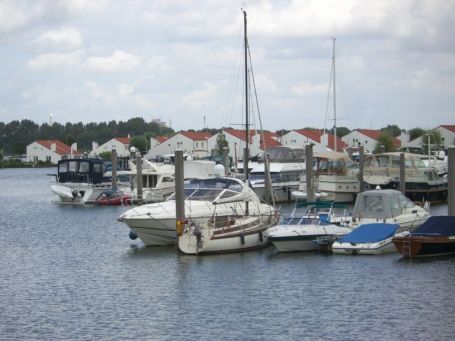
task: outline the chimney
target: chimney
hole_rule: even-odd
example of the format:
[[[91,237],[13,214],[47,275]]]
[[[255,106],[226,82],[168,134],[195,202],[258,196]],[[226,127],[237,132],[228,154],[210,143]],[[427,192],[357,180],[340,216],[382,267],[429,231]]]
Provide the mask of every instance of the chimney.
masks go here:
[[[57,143],[51,143],[51,148],[50,148],[52,152],[56,152],[57,147],[56,144]]]
[[[97,142],[93,141],[92,142],[92,153],[95,154],[96,150],[99,146]]]

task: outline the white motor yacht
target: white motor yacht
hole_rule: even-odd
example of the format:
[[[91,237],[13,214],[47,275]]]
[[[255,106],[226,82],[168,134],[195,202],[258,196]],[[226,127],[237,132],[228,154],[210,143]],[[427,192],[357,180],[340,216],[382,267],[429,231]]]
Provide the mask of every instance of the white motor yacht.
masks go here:
[[[381,223],[398,224],[400,227],[400,231],[414,229],[419,226],[430,217],[429,206],[422,207],[415,204],[408,198],[398,191],[390,189],[379,189],[362,192],[358,194],[355,203],[352,215],[352,226],[358,226],[362,224],[373,223]]]
[[[240,179],[225,177],[198,179],[185,181],[185,218],[196,224],[205,224],[215,215],[219,219],[224,216],[246,216],[246,207],[248,207],[248,215],[255,216],[270,215],[271,206],[262,203],[252,189]],[[174,244],[176,239],[176,206],[175,201],[172,196],[164,202],[144,205],[130,209],[121,215],[118,220],[125,223],[147,246],[166,245]],[[233,196],[236,200],[232,201]]]

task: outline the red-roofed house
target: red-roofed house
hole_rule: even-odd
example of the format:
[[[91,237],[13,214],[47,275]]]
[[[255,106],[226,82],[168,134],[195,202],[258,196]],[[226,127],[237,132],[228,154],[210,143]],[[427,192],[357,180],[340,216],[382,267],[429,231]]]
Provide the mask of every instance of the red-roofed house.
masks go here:
[[[44,161],[51,162],[57,164],[59,160],[61,160],[63,156],[69,155],[77,153],[77,148],[73,148],[71,151],[71,147],[58,140],[37,140],[26,147],[27,160],[30,162]]]
[[[377,141],[381,134],[382,134],[382,130],[362,129],[355,129],[348,134],[343,136],[342,140],[346,143],[348,147],[357,147],[363,144],[365,153],[372,153],[376,147]],[[401,142],[398,138],[393,138],[393,143],[397,149],[401,147]]]
[[[250,150],[250,156],[262,155],[264,148],[268,148],[281,145],[276,134],[269,132],[264,132],[264,141],[260,132],[261,131],[251,130],[250,133],[250,140],[248,146]],[[229,146],[229,156],[233,158],[237,157],[239,159],[243,159],[243,151],[246,146],[246,137],[245,130],[241,130],[230,128],[223,128],[222,133],[224,134]],[[220,133],[218,133],[209,138],[209,149],[212,150],[216,149],[216,142],[217,138]]]
[[[152,147],[144,157],[151,160],[157,156],[172,154],[177,150],[181,150],[192,155],[194,157],[205,157],[209,155],[208,141],[211,135],[206,132],[201,132],[182,131],[167,139],[162,139],[162,142]]]
[[[281,137],[281,144],[288,147],[293,148],[303,148],[309,144],[313,144],[313,152],[320,152],[335,149],[335,136],[327,132],[325,134],[322,130],[314,129],[299,129],[297,130],[293,130],[289,132]],[[343,152],[347,145],[339,138],[337,138],[337,151]]]
[[[439,132],[441,136],[441,141],[443,145],[444,149],[446,149],[450,146],[451,146],[455,145],[455,125],[441,125],[431,130],[435,130]],[[422,144],[422,140],[428,138],[428,135],[424,135],[415,139],[404,144],[403,147],[410,148],[421,148]]]
[[[95,144],[92,151],[95,155],[99,155],[100,153],[113,151],[111,149],[115,148],[118,156],[123,157],[129,156],[130,154],[129,148],[131,139],[128,137],[115,137],[110,140],[99,146],[97,146],[95,142]]]

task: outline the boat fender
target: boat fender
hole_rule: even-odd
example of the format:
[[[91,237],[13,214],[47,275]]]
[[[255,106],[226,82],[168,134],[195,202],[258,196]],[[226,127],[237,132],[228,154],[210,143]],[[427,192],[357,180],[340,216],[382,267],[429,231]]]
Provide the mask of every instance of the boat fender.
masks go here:
[[[261,230],[259,233],[259,238],[260,242],[263,242],[263,234]]]
[[[245,243],[245,239],[244,235],[240,235],[241,244],[244,245]]]
[[[130,230],[129,234],[129,238],[132,240],[138,239],[137,238],[138,236],[137,235],[133,230]]]

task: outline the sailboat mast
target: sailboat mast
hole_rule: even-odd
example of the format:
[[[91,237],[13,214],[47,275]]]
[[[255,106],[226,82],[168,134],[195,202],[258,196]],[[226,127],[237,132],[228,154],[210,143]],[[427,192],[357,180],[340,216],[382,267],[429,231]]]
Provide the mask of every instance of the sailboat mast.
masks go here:
[[[246,155],[244,155],[244,171],[246,182],[249,177],[248,163],[249,153],[249,134],[250,136],[249,127],[249,108],[248,85],[248,61],[247,57],[248,53],[247,27],[247,14],[245,10],[243,10],[244,20],[244,52],[245,54],[244,58],[245,70],[245,131],[246,151]]]
[[[333,101],[334,121],[334,145],[335,153],[337,150],[337,132],[336,113],[336,81],[335,62],[335,39],[333,36],[333,56],[332,60],[333,68]]]

